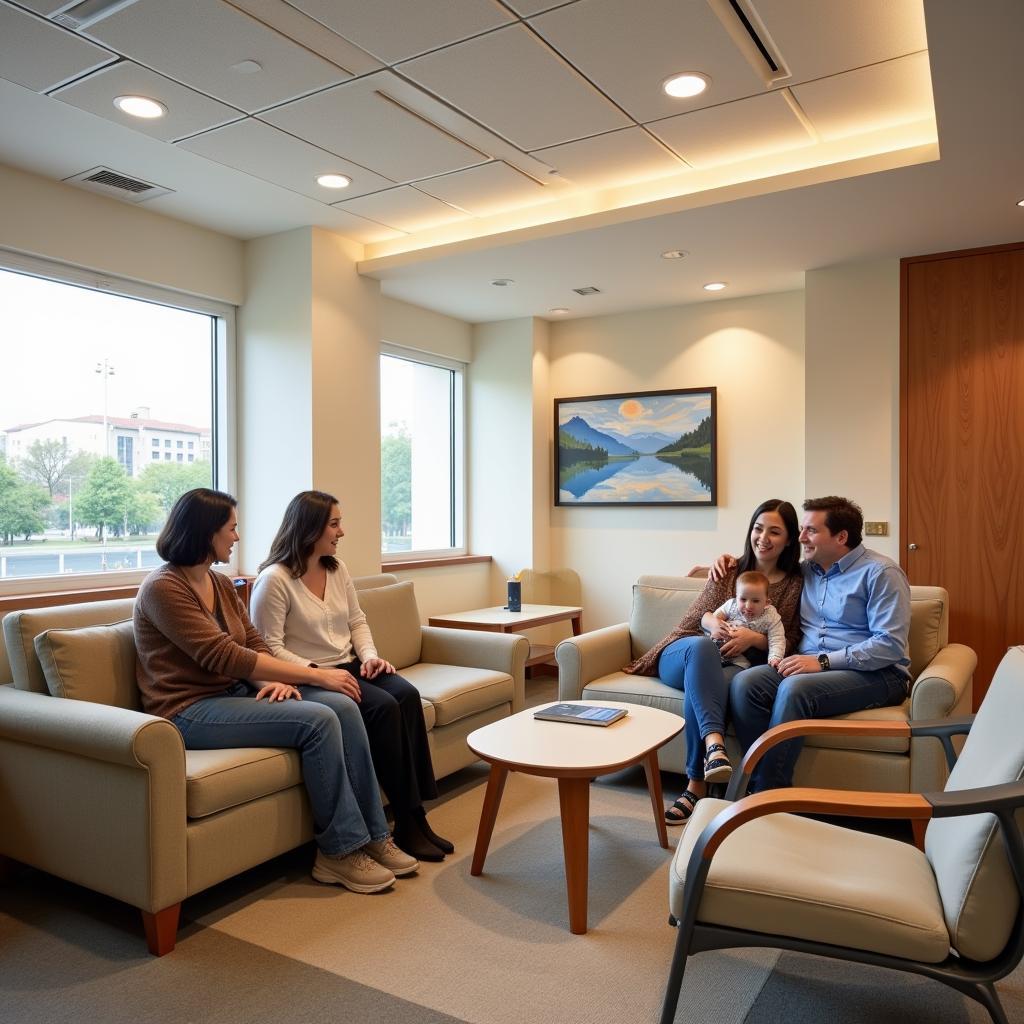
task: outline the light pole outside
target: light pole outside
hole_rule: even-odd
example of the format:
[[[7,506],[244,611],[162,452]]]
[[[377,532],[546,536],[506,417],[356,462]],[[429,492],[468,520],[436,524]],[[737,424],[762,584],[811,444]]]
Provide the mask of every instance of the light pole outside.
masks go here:
[[[100,374],[103,380],[103,419],[104,453],[108,458],[110,454],[109,447],[108,408],[108,383],[109,377],[114,375],[115,370],[105,357],[101,363],[97,362],[95,373]]]

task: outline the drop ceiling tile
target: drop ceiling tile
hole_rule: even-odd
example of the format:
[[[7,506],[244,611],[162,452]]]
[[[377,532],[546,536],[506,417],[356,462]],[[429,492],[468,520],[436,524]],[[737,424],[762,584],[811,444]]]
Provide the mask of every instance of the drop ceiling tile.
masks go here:
[[[400,65],[402,72],[438,94],[472,117],[527,151],[629,126],[628,118],[522,25],[513,25]]]
[[[116,55],[59,27],[4,4],[0,4],[0,77],[36,92],[44,92],[63,82],[83,74],[115,59]]]
[[[764,92],[764,84],[738,50],[706,3],[681,3],[677,0],[631,0],[627,5],[618,0],[583,0],[532,19],[529,24],[618,104],[641,123]],[[667,78],[685,71],[701,72],[712,80],[708,89],[700,96],[687,99],[669,97],[661,87]]]
[[[53,96],[61,101],[158,139],[169,141],[209,129],[243,117],[239,111],[128,61],[125,61],[95,73],[55,92]],[[114,106],[114,98],[123,95],[140,95],[163,102],[167,109],[167,116],[156,119],[141,119],[127,115]]]
[[[812,144],[812,139],[779,92],[773,92],[655,122],[646,126],[692,166],[702,168],[738,161],[788,149]]]
[[[927,44],[922,0],[814,0],[812,5],[805,0],[750,0],[752,5],[793,76],[787,84],[832,74],[926,49]]]
[[[928,58],[926,53],[919,53],[796,86],[791,89],[801,107],[822,138],[826,140],[921,120],[934,114]]]
[[[475,216],[482,217],[521,207],[545,202],[555,197],[551,189],[503,163],[497,162],[419,182],[416,188],[462,209]]]
[[[86,33],[162,73],[249,113],[348,79],[349,74],[220,0],[141,0],[88,27]],[[232,70],[232,65],[251,60],[262,66],[260,72],[247,74]]]
[[[402,0],[290,0],[294,5],[345,38],[389,64],[453,43],[510,22],[513,17],[490,0]]]
[[[565,0],[503,0],[506,4],[522,17],[528,17],[541,12],[556,7],[565,5]],[[571,2],[577,2],[577,0],[571,0]]]
[[[634,127],[538,151],[532,154],[559,171],[561,177],[583,188],[601,188],[619,186],[681,172],[687,169],[686,165],[674,157],[642,128]]]
[[[410,233],[469,218],[468,215],[410,186],[403,186],[391,190],[334,204],[337,209],[370,219],[391,228]]]
[[[182,141],[179,147],[329,204],[335,204],[341,197],[349,198],[391,187],[394,182],[253,118],[249,119]],[[353,183],[343,190],[325,188],[316,183],[316,176],[328,173],[345,174]]]
[[[331,227],[348,237],[365,244],[384,241],[403,236],[408,233],[378,223],[342,210],[336,205],[331,208],[336,218]]]
[[[29,9],[45,16],[50,14],[62,7],[68,6],[69,0],[17,0],[18,4],[22,7]]]
[[[403,182],[444,173],[487,161],[489,156],[461,142],[388,98],[388,89],[395,80],[391,72],[381,72],[296,101],[265,113],[260,118],[318,146],[355,162],[395,181]]]

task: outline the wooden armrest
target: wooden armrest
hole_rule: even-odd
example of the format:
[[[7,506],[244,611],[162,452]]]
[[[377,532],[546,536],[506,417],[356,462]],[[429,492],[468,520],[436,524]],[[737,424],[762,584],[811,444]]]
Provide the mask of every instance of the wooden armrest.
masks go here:
[[[698,841],[701,859],[709,861],[726,837],[746,822],[770,813],[810,813],[856,817],[928,820],[933,816],[933,806],[923,794],[901,794],[881,792],[839,792],[831,790],[807,788],[787,788],[754,794],[736,802],[720,812],[707,827]]]

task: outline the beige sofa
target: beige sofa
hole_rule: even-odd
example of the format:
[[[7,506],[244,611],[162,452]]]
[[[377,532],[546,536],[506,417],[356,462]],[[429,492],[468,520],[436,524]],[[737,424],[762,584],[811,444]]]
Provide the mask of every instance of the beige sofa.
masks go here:
[[[159,956],[173,949],[181,900],[311,839],[313,826],[295,751],[266,748],[186,751],[173,724],[141,712],[134,680],[134,645],[130,628],[130,599],[17,612],[4,617],[3,628],[14,686],[0,687],[0,854],[116,898],[141,909],[150,950]],[[421,627],[412,584],[383,575],[355,581],[379,651],[420,689],[437,776],[447,775],[476,759],[464,741],[471,730],[520,710],[524,700],[524,671],[529,645],[524,637]]]
[[[650,648],[674,628],[704,585],[703,579],[641,575],[634,587],[630,621],[562,641],[556,648],[560,700],[601,699],[654,706],[683,715],[683,694],[653,677],[627,675],[620,668]],[[941,791],[948,771],[939,739],[911,738],[823,736],[808,738],[796,766],[795,784],[827,788],[901,792]],[[912,609],[910,640],[912,683],[909,699],[900,706],[858,712],[847,717],[853,719],[918,722],[966,714],[971,712],[972,676],[978,658],[968,646],[948,643],[948,595],[942,587],[912,586]],[[659,752],[662,769],[683,773],[685,764],[685,740],[682,734]],[[726,738],[736,765],[739,752],[733,735]]]

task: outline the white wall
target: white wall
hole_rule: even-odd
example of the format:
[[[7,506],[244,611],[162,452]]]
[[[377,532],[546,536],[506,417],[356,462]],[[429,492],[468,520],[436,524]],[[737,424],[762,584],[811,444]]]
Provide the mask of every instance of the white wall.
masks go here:
[[[243,244],[237,239],[110,198],[0,165],[0,245],[20,252],[232,304],[243,301]]]
[[[867,545],[899,561],[899,261],[894,259],[838,266],[807,272],[805,280],[806,312],[806,495],[841,494],[860,503],[866,520],[888,521],[890,536],[865,538]]]
[[[386,296],[381,295],[379,301],[380,330],[382,341],[468,363],[472,355],[472,326],[466,322]]]
[[[718,390],[718,508],[585,508],[549,507],[552,565],[576,568],[582,578],[585,628],[594,628],[627,618],[632,584],[640,573],[684,574],[695,564],[705,564],[722,550],[739,551],[752,509],[767,497],[782,497],[798,503],[804,495],[804,294],[793,292],[564,322],[551,325],[551,398],[715,385]]]

